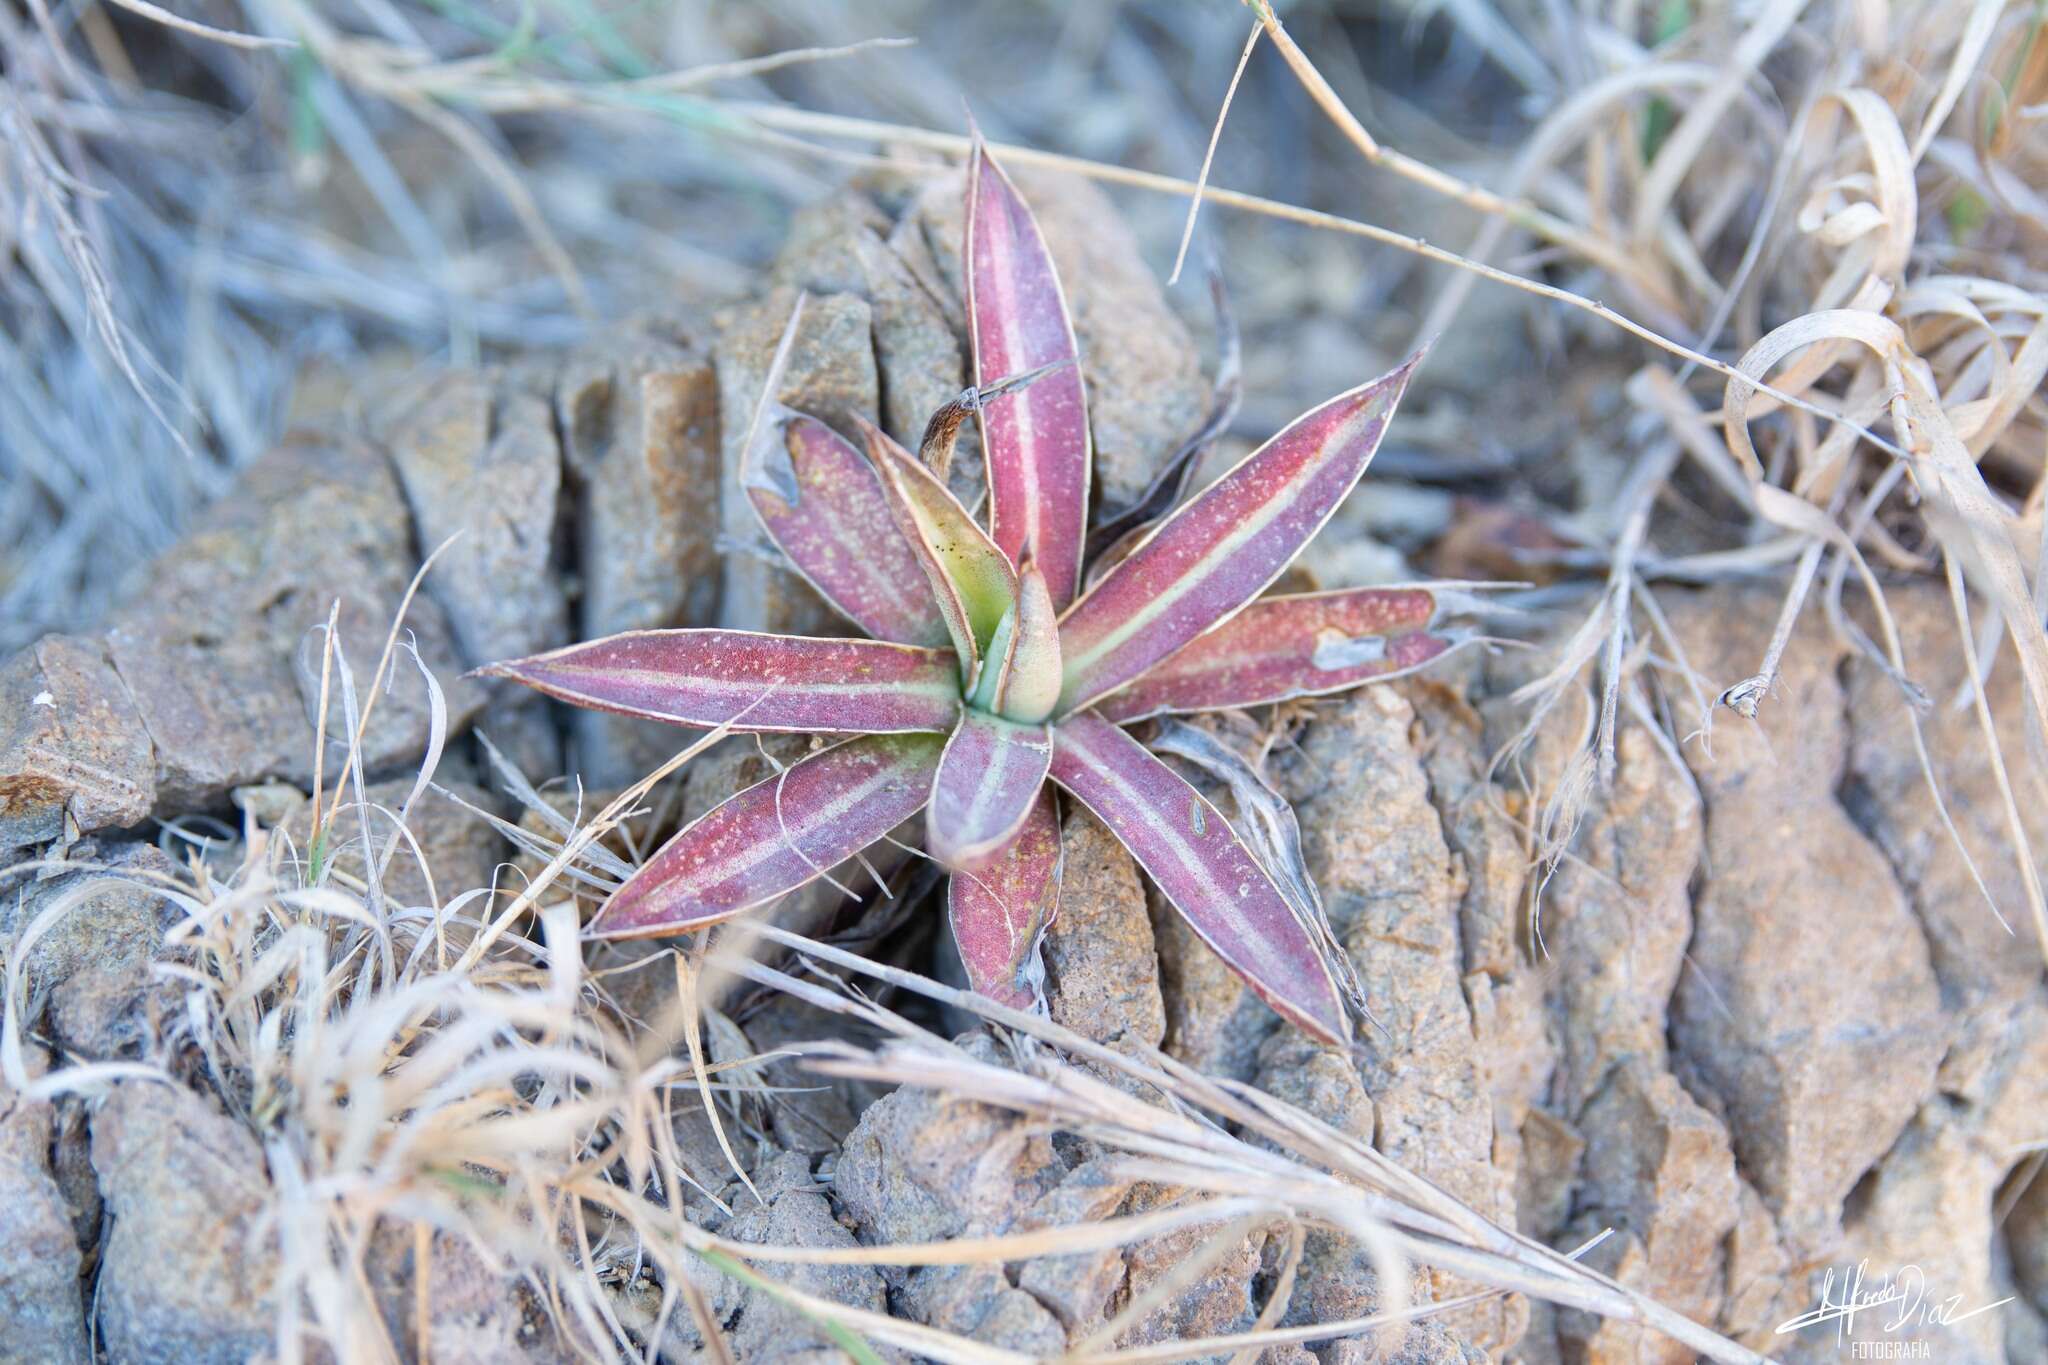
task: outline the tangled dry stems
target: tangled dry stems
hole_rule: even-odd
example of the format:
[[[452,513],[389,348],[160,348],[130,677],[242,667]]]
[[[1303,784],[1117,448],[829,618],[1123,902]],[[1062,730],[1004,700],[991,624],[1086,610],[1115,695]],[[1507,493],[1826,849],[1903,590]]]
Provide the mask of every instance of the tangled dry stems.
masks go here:
[[[1552,666],[1523,690],[1529,726],[1500,759],[1512,771],[1551,712],[1580,716],[1564,773],[1528,774],[1540,812],[1527,831],[1530,856],[1555,863],[1611,767],[1619,718],[1634,715],[1674,754],[1723,707],[1766,707],[1793,621],[1809,598],[1918,705],[1971,705],[1982,720],[2037,931],[2048,927],[2010,768],[2039,776],[2048,699],[2042,557],[2048,354],[2044,108],[2048,52],[2034,6],[1993,1],[1828,8],[1775,0],[1746,18],[1717,10],[1646,48],[1621,18],[1564,31],[1473,0],[1445,13],[1549,109],[1503,173],[1461,177],[1386,147],[1351,109],[1358,82],[1288,36],[1269,12],[1233,15],[1253,41],[1273,42],[1351,150],[1480,220],[1462,252],[1324,211],[1183,179],[1015,147],[1005,155],[1382,244],[1452,267],[1417,332],[1451,329],[1480,280],[1631,334],[1658,352],[1625,387],[1639,442],[1620,489],[1575,518],[1593,575],[1523,601],[1574,621]],[[574,314],[609,302],[528,187],[496,123],[522,113],[603,125],[662,121],[748,142],[769,181],[800,191],[817,165],[904,166],[906,150],[958,152],[954,134],[705,91],[787,61],[850,54],[844,46],[632,76],[500,45],[487,59],[440,20],[366,39],[305,0],[247,0],[234,27],[299,44],[293,97],[369,187],[412,259],[393,263],[262,203],[229,216],[194,192],[189,146],[224,126],[216,110],[143,93],[96,9],[61,33],[44,9],[0,12],[0,37],[17,56],[0,91],[8,327],[0,328],[0,396],[13,437],[0,452],[0,543],[23,546],[0,577],[0,647],[103,610],[116,584],[94,543],[158,547],[274,433],[293,361],[266,339],[276,322],[334,309],[398,334],[442,327],[458,361],[497,341],[563,338]],[[234,867],[195,862],[176,886],[186,978],[205,1007],[195,1033],[213,1083],[267,1140],[292,1284],[288,1310],[338,1346],[381,1331],[349,1259],[379,1216],[464,1229],[526,1268],[561,1318],[592,1342],[623,1340],[598,1282],[642,1253],[669,1258],[676,1312],[688,1311],[690,1257],[733,1256],[680,1221],[663,1113],[678,1101],[732,1106],[749,1064],[709,1059],[693,1018],[682,1062],[618,1031],[572,951],[563,885],[615,876],[594,843],[630,801],[573,830],[517,895],[466,887],[425,910],[383,904],[374,867],[410,855],[403,812],[369,808],[347,763],[324,822],[378,848],[367,885],[344,889],[274,835],[248,828]],[[1186,1120],[1187,1106],[1286,1128],[1295,1165],[1281,1183],[1214,1195],[1203,1217],[1302,1219],[1294,1194],[1402,1183],[1360,1153],[1153,1058],[1149,1107],[1068,1084],[1076,1042],[1000,1018],[1017,1038],[1014,1073],[950,1065],[947,1084],[1125,1137]],[[503,287],[514,251],[458,259],[378,135],[387,106],[426,122],[476,165],[556,277],[552,290]],[[1701,678],[1665,623],[1657,586],[1785,574],[1781,629],[1750,679]],[[1967,697],[1924,697],[1885,610],[1882,573],[1943,575],[1972,682]],[[773,984],[850,1011],[898,1039],[877,1052],[821,1060],[889,1080],[946,1059],[945,1045],[839,987],[778,973]],[[2026,754],[2000,753],[1982,682],[1999,665],[2022,668],[2033,718]],[[1652,512],[1675,503],[1729,508],[1723,545],[1666,556],[1650,535]],[[1447,1228],[1553,1291],[1609,1293],[1593,1279],[1453,1218]],[[20,943],[11,954],[4,1061],[23,1083]],[[191,59],[243,90],[255,55],[195,41]],[[848,1324],[914,1350],[974,1351],[908,1324]],[[93,1086],[142,1071],[72,1067],[34,1085]],[[1490,264],[1527,237],[1546,278]],[[1872,641],[1847,609],[1851,585],[1868,595],[1880,637]],[[491,1198],[446,1177],[456,1168],[491,1172]],[[566,1213],[602,1207],[612,1243]],[[1201,1186],[1183,1132],[1175,1178]],[[663,244],[685,275],[707,263]]]

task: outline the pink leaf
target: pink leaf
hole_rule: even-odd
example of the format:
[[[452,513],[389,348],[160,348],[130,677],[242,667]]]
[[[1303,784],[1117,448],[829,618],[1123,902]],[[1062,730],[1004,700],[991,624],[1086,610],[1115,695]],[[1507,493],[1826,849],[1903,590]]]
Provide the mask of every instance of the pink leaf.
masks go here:
[[[1023,725],[968,708],[948,742],[934,780],[931,807],[927,816],[927,849],[936,860],[952,868],[975,867],[1005,844],[1025,819],[1044,782],[1052,756],[1052,739],[1045,724]]]
[[[1076,365],[1051,373],[1026,390],[993,398],[980,411],[994,539],[1014,563],[1029,545],[1041,563],[1055,606],[1064,608],[1077,590],[1084,541],[1091,454],[1083,379]],[[977,385],[984,388],[1004,378],[1077,357],[1078,352],[1060,282],[1032,213],[978,139],[970,168],[965,258],[968,311]]]
[[[1133,854],[1165,896],[1210,947],[1274,1009],[1316,1038],[1341,1045],[1349,1037],[1344,1007],[1329,965],[1274,883],[1215,807],[1186,781],[1119,728],[1089,712],[1064,719],[1057,727],[1052,778],[1089,808]]]
[[[1057,910],[1061,882],[1061,842],[1053,792],[1047,787],[1040,792],[1023,825],[980,870],[954,873],[948,895],[950,924],[973,990],[1007,1005],[1026,1010],[1035,1003],[1037,979],[1042,973],[1037,952],[1040,938]]]
[[[957,666],[951,651],[867,640],[810,638],[713,629],[634,631],[486,667],[479,672],[513,679],[572,705],[677,724],[709,728],[730,723],[737,730],[871,733],[950,730],[960,709]]]
[[[1419,356],[1390,374],[1331,400],[1302,417],[1166,519],[1068,611],[1060,628],[1066,678],[1060,704],[1063,713],[1074,710],[1138,677],[1255,598],[1311,539],[1357,483],[1375,450]]]
[[[1344,690],[1371,679],[1407,672],[1441,655],[1451,643],[1443,637],[1425,633],[1436,609],[1434,594],[1422,589],[1357,589],[1259,599],[1094,706],[1097,713],[1120,724],[1163,713],[1240,707]]]
[[[999,623],[1015,603],[1016,581],[1012,563],[939,479],[879,428],[862,421],[862,432],[900,529],[921,566],[960,658],[963,677],[973,677],[976,661],[989,644]]]
[[[610,938],[666,936],[704,927],[799,888],[876,840],[925,805],[944,741],[919,735],[883,735],[851,740],[810,756],[716,806],[677,834],[616,892],[587,929],[592,936]]]
[[[743,480],[745,491],[766,531],[800,574],[832,605],[876,639],[921,645],[943,645],[950,637],[917,557],[901,533],[876,470],[860,453],[823,423],[784,408],[767,413]]]

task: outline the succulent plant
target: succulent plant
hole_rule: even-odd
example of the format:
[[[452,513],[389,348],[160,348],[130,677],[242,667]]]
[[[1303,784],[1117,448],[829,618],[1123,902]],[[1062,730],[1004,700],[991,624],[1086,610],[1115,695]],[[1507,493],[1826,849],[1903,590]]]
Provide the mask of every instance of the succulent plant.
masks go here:
[[[801,887],[924,810],[927,853],[948,868],[950,923],[972,986],[1012,1004],[1031,1000],[1039,938],[1057,909],[1062,860],[1055,786],[1090,810],[1123,844],[1204,941],[1281,1015],[1326,1041],[1348,1038],[1344,999],[1318,910],[1303,908],[1204,795],[1124,728],[1158,715],[1248,706],[1334,692],[1422,664],[1445,650],[1429,591],[1376,589],[1261,597],[1354,487],[1371,459],[1415,362],[1318,405],[1193,497],[1103,553],[1084,579],[1092,453],[1083,376],[1060,282],[1028,205],[978,143],[969,170],[964,274],[976,385],[933,418],[917,455],[863,423],[864,453],[820,420],[763,400],[742,481],[766,534],[819,594],[872,638],[808,638],[719,629],[640,630],[488,668],[571,704],[689,726],[849,735],[729,798],[681,830],[612,895],[587,931],[598,938],[675,935],[705,927]],[[979,417],[990,513],[986,528],[950,493],[943,473],[967,415]]]

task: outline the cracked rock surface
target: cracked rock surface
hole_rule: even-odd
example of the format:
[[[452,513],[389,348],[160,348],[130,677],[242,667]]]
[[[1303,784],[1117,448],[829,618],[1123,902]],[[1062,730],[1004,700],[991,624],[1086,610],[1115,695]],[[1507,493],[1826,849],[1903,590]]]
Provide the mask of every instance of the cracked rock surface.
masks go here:
[[[1466,654],[1425,675],[1302,707],[1217,731],[1253,754],[1299,815],[1307,861],[1373,1011],[1348,1051],[1312,1046],[1220,967],[1091,816],[1066,814],[1064,904],[1043,948],[1051,1018],[1108,1047],[1169,1057],[1284,1098],[1528,1236],[1585,1253],[1593,1267],[1780,1360],[1839,1360],[1833,1329],[1775,1330],[1817,1303],[1829,1274],[1917,1267],[1934,1299],[2004,1306],[1966,1318],[1928,1312],[1893,1336],[1952,1362],[2041,1359],[2048,1337],[2048,999],[1993,771],[1973,714],[1949,704],[1965,681],[1944,592],[1906,581],[1888,589],[1914,679],[1937,703],[1919,716],[1959,853],[1921,769],[1900,687],[1808,613],[1754,722],[1722,711],[1708,734],[1667,735],[1624,715],[1609,779],[1547,875],[1534,837],[1582,716],[1555,714],[1516,767],[1494,762],[1523,719],[1506,699],[1530,665]],[[574,774],[547,798],[587,812],[690,741],[681,731],[554,709],[459,676],[477,663],[611,631],[708,624],[829,633],[844,629],[800,579],[763,558],[737,480],[749,416],[800,291],[809,295],[779,397],[845,429],[858,414],[907,439],[968,377],[958,307],[958,183],[882,184],[810,210],[757,293],[704,320],[640,319],[588,347],[478,372],[413,374],[356,421],[315,422],[257,463],[97,634],[45,637],[0,669],[1,954],[53,905],[66,913],[20,961],[30,1065],[162,1057],[186,1010],[165,937],[180,913],[148,880],[176,871],[152,820],[194,816],[305,846],[327,616],[359,706],[421,559],[460,532],[418,597],[365,735],[364,808],[413,808],[430,880],[408,850],[373,866],[391,904],[418,911],[504,876],[510,845],[413,775],[430,739],[446,745],[441,787],[512,820],[469,733],[479,729],[536,780]],[[0,1098],[0,1360],[230,1359],[269,1349],[278,1263],[263,1220],[275,1192],[259,1133],[192,1070],[175,1086],[124,1079],[95,1100]],[[700,1110],[677,1106],[690,1218],[736,1241],[837,1249],[1054,1228],[1165,1207],[1181,1192],[1131,1177],[1103,1152],[1027,1118],[919,1091],[830,1086],[781,1057],[729,1105],[754,1189],[740,1185]],[[1246,1329],[1267,1305],[1293,1249],[1277,1223],[1207,1246],[1214,1229],[1004,1265],[777,1267],[803,1292],[1043,1356],[1066,1350],[1139,1302],[1125,1345]],[[1126,500],[1207,412],[1205,363],[1097,190],[1055,177],[1022,177],[1073,290],[1105,501]],[[568,1359],[533,1286],[454,1237],[375,1236],[365,1278],[407,1352],[426,1260],[430,1359]],[[1688,1355],[1652,1333],[1510,1296],[1490,1297],[1374,1341],[1359,1335],[1274,1349],[1273,1362],[1682,1362]],[[1737,590],[1667,590],[1658,595],[1689,666],[1716,689],[1750,672],[1766,648],[1777,599]],[[707,1268],[693,1287],[744,1360],[836,1359],[837,1343],[767,1289]],[[926,902],[856,904],[822,883],[768,913],[936,975]],[[1324,1229],[1306,1232],[1281,1326],[1373,1313],[1388,1297],[1370,1258]],[[666,830],[805,751],[802,738],[725,744],[648,802],[647,831]],[[832,1036],[837,1021],[805,1006],[722,987],[708,1037],[726,1058]],[[698,1323],[637,1265],[605,1281],[620,1328],[662,1360],[714,1359]],[[668,961],[618,947],[596,958],[631,1025],[658,1034],[677,1001]],[[2027,752],[2018,675],[1999,667],[1988,690],[2008,756]],[[345,814],[329,869],[361,883],[383,851]],[[2048,848],[2048,791],[2018,762],[2019,806],[2034,848]],[[1006,1042],[977,1028],[957,1040],[974,1059],[1003,1063]],[[1404,1291],[1444,1299],[1472,1286],[1423,1270]],[[970,438],[953,473],[964,494],[978,486]],[[915,878],[884,846],[871,861],[900,884]]]

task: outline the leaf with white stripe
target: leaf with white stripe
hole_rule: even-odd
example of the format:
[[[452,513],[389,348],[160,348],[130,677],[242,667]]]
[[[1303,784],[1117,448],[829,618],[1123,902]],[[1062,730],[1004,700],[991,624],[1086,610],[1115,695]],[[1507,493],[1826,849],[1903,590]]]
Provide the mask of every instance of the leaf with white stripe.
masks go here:
[[[1057,910],[1061,884],[1062,852],[1055,797],[1050,787],[1042,788],[1022,826],[981,868],[953,873],[948,892],[949,921],[972,989],[1014,1008],[1029,1009],[1035,1002],[1044,977],[1038,943]]]
[[[927,851],[949,868],[975,867],[997,852],[1023,823],[1043,786],[1052,757],[1053,741],[1045,724],[1022,724],[970,709],[963,711],[935,775],[931,807],[927,816]]]
[[[714,807],[671,839],[612,896],[586,931],[596,938],[632,938],[680,934],[712,924],[801,887],[880,838],[925,805],[945,741],[933,735],[877,735],[851,740],[810,756]]]
[[[1065,718],[1057,727],[1052,779],[1084,804],[1130,850],[1160,890],[1200,937],[1276,1011],[1318,1039],[1342,1045],[1350,1036],[1342,996],[1322,951],[1262,866],[1215,807],[1202,794],[1121,729],[1089,712]]]
[[[1027,389],[991,398],[980,411],[994,540],[1015,563],[1029,546],[1041,562],[1055,606],[1065,608],[1076,592],[1085,537],[1091,454],[1084,381],[1077,364],[1051,372]],[[1003,379],[1078,358],[1078,350],[1058,276],[1031,210],[977,137],[971,160],[964,269],[976,384],[985,389]]]
[[[1290,563],[1357,484],[1379,443],[1419,356],[1388,375],[1332,399],[1299,419],[1167,518],[1068,611],[1060,624],[1065,677],[1059,710],[1068,713],[1134,680],[1257,597]]]
[[[1243,707],[1345,690],[1373,679],[1401,675],[1434,660],[1452,646],[1451,638],[1427,632],[1437,608],[1435,595],[1426,589],[1351,589],[1260,598],[1093,707],[1099,715],[1123,723],[1159,714]]]
[[[779,407],[766,413],[745,468],[742,486],[764,529],[798,572],[824,598],[873,638],[917,645],[944,645],[950,637],[921,565],[899,527],[877,471],[859,451],[819,420]]]
[[[740,731],[879,733],[950,730],[960,709],[957,665],[952,651],[869,640],[798,637],[714,629],[634,631],[481,668],[479,673],[510,678],[569,704],[667,723],[708,728],[727,724]]]

